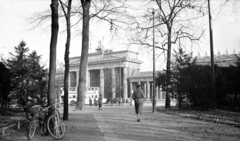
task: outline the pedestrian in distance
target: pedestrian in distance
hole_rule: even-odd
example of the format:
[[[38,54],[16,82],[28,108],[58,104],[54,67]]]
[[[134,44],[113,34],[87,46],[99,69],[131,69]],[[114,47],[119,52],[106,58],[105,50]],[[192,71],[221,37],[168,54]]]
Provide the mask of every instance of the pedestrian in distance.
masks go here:
[[[90,96],[89,101],[89,105],[92,106],[92,100]]]
[[[135,102],[135,111],[137,115],[137,122],[140,122],[140,117],[142,113],[143,101],[142,102],[143,97],[146,101],[146,98],[144,97],[144,93],[141,89],[139,83],[136,87],[136,89],[133,93],[132,98]]]
[[[102,97],[100,93],[98,101],[99,109],[100,110],[102,110]]]

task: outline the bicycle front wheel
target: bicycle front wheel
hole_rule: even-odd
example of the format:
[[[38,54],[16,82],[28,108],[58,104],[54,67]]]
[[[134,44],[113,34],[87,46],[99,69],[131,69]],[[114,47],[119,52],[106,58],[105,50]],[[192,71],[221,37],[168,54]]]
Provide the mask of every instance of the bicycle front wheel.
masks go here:
[[[28,140],[31,140],[32,139],[34,135],[36,130],[36,126],[34,122],[35,121],[31,121],[30,120],[29,125],[27,132],[27,136]]]
[[[47,126],[49,133],[53,138],[58,139],[62,139],[64,137],[65,133],[65,125],[59,118],[59,117],[54,116],[56,115],[52,115],[48,118],[47,122]]]

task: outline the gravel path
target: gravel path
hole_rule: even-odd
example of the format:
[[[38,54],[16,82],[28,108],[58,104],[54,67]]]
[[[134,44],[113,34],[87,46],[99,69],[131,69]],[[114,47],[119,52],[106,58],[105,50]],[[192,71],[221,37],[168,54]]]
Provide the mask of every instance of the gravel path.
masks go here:
[[[176,115],[166,114],[161,112],[151,113],[152,107],[150,106],[144,106],[141,122],[136,122],[136,117],[133,106],[104,106],[102,111],[98,111],[98,107],[88,107],[87,105],[85,111],[73,111],[74,107],[70,107],[69,119],[68,121],[64,121],[66,125],[66,136],[61,140],[66,141],[134,141],[203,141],[201,140],[208,141],[240,141],[240,128],[228,125],[204,121],[188,118],[183,117]],[[27,140],[26,135],[26,131],[19,131],[19,130],[4,140],[19,141]],[[41,141],[39,140],[49,141],[54,140],[51,136],[41,136],[38,130],[37,133],[33,138],[32,141]]]

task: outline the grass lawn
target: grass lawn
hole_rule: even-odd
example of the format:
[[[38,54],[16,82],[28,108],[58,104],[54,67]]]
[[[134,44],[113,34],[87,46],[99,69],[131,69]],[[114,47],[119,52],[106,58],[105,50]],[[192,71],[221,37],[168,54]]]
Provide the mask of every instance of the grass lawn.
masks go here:
[[[217,122],[227,124],[238,126],[240,127],[240,112],[235,112],[223,110],[218,109],[216,110],[212,110],[204,111],[188,109],[184,110],[180,110],[176,108],[169,109],[161,108],[156,109],[160,112],[162,112],[170,114],[181,115],[179,116],[194,118],[209,121],[213,122]]]

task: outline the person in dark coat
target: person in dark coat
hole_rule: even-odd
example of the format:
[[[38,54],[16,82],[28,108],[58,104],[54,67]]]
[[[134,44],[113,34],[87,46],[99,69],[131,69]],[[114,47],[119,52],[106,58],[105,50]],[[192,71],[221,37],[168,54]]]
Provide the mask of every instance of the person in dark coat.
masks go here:
[[[98,101],[99,109],[100,110],[102,110],[102,97],[100,93]]]
[[[140,122],[140,114],[142,114],[142,108],[143,104],[142,99],[144,98],[146,100],[144,96],[144,93],[141,89],[139,84],[138,86],[137,84],[136,89],[133,93],[132,98],[135,102],[135,111],[137,115],[137,122]]]
[[[92,106],[92,100],[90,96],[89,101],[89,105]]]

